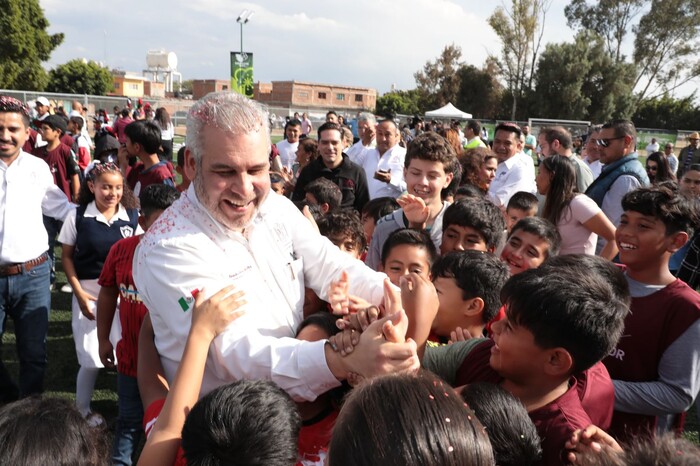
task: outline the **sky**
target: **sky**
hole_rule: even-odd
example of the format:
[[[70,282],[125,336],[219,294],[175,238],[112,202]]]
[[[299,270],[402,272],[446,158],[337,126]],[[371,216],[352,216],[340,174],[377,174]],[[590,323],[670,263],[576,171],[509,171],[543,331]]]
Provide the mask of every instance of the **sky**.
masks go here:
[[[244,50],[254,54],[254,80],[262,82],[292,80],[376,88],[381,95],[391,89],[411,89],[415,87],[414,73],[422,68],[426,61],[435,59],[446,45],[453,43],[461,47],[464,62],[481,67],[489,54],[500,55],[501,43],[486,21],[500,3],[474,0],[353,0],[345,2],[334,0],[270,0],[253,3],[224,0],[123,0],[119,1],[39,0],[53,32],[64,32],[65,38],[46,64],[49,69],[77,57],[100,62],[111,68],[140,73],[146,66],[147,50],[160,49],[176,54],[183,79],[230,79],[230,51],[240,51],[240,27],[235,18],[246,8],[255,12],[243,29]],[[543,43],[571,41],[574,33],[566,24],[564,9],[569,0],[552,0],[545,24]]]

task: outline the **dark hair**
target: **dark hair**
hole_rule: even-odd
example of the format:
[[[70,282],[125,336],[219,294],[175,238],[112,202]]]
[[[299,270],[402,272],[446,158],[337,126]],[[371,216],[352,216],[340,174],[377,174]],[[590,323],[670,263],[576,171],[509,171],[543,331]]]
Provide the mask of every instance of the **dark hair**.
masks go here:
[[[462,173],[462,169],[459,163],[455,157],[455,159],[451,170],[453,177],[449,184],[441,190],[441,196],[442,200],[455,195],[461,183]]]
[[[484,198],[484,192],[478,187],[472,184],[464,184],[459,186],[455,193],[455,197],[458,196],[462,196],[468,198]]]
[[[629,120],[621,119],[615,119],[617,120],[612,120],[602,125],[601,129],[608,129],[612,128],[616,137],[630,136],[632,139],[632,143],[633,147],[636,144],[637,134],[635,126],[633,122]]]
[[[317,224],[324,216],[324,215],[320,208],[319,204],[312,204],[304,199],[299,201],[293,201],[294,205],[300,210],[298,211],[303,211],[303,207],[308,207],[311,214]]]
[[[178,167],[184,168],[185,164],[185,154],[186,146],[183,145],[178,149],[176,162]]]
[[[167,109],[163,107],[160,107],[156,109],[154,120],[160,124],[161,128],[166,129],[171,122],[171,119]]]
[[[485,162],[492,158],[497,159],[496,154],[490,149],[486,147],[480,147],[466,150],[459,158],[462,169],[462,184],[466,184],[468,183],[478,187],[485,193],[487,190],[481,181],[480,172]]]
[[[77,116],[73,116],[69,118],[70,122],[76,125],[78,131],[82,130],[82,129],[84,125],[84,121],[82,117]]]
[[[533,194],[528,192],[522,191],[514,193],[509,200],[506,210],[511,209],[516,209],[528,212],[538,207],[538,201],[537,197]]]
[[[562,216],[569,208],[571,202],[577,194],[575,163],[568,157],[559,155],[555,155],[542,159],[540,170],[543,166],[550,174],[550,181],[549,190],[546,194],[546,199],[541,216],[547,219],[556,225]]]
[[[493,454],[487,435],[476,417],[459,396],[449,385],[427,371],[420,371],[416,374],[398,373],[371,379],[350,393],[336,421],[329,447],[328,466],[366,466],[421,465],[490,466],[494,464]]]
[[[335,111],[331,110],[326,113],[326,118],[329,115],[335,115],[337,118],[338,114]]]
[[[76,408],[74,402],[64,399],[34,396],[5,405],[0,410],[0,463],[10,465],[44,465],[53,464],[82,466],[105,465],[109,464],[109,441],[105,428],[92,427]]]
[[[482,317],[484,323],[488,322],[496,316],[501,305],[500,296],[500,291],[510,276],[509,268],[505,263],[492,254],[471,250],[451,252],[439,258],[432,267],[431,272],[433,280],[440,277],[454,279],[457,285],[462,291],[462,300],[481,298],[484,302]]]
[[[658,465],[671,466],[694,466],[700,464],[700,447],[694,443],[682,437],[677,437],[672,431],[663,435],[654,437],[650,439],[645,437],[639,438],[626,448],[624,454],[625,464],[637,466],[654,466]]]
[[[496,465],[501,466],[529,466],[539,464],[542,454],[541,442],[535,426],[522,402],[509,392],[497,384],[479,382],[466,385],[460,392],[463,399],[475,413],[486,429],[492,446]]]
[[[431,238],[425,231],[406,228],[402,228],[394,231],[389,235],[382,246],[381,257],[381,262],[384,266],[391,251],[396,247],[402,245],[413,245],[417,247],[425,249],[427,253],[429,265],[432,266],[438,255],[436,248]]]
[[[342,209],[330,212],[317,221],[318,227],[321,235],[325,236],[335,244],[335,241],[342,237],[351,239],[357,246],[359,252],[363,251],[367,244],[362,223],[357,212],[351,209]]]
[[[342,128],[339,124],[330,122],[325,122],[327,123],[324,123],[318,128],[317,133],[318,137],[318,141],[320,141],[322,132],[332,130],[338,131],[338,132],[342,141],[343,137],[343,132]]]
[[[546,127],[540,130],[540,134],[544,136],[545,140],[551,145],[555,140],[558,140],[562,148],[566,149],[570,149],[572,146],[572,137],[570,132],[561,126],[553,126],[551,127]]]
[[[95,200],[95,196],[88,186],[88,182],[93,182],[104,173],[117,174],[122,178],[123,188],[122,197],[120,201],[121,206],[128,209],[138,208],[138,200],[126,182],[126,180],[118,166],[112,162],[108,163],[96,163],[81,183],[77,201],[77,205],[86,206]]]
[[[319,204],[328,204],[330,211],[336,210],[342,204],[342,192],[338,185],[326,178],[320,177],[308,183],[304,188],[305,193],[309,193],[312,194]]]
[[[154,123],[150,121],[139,120],[128,124],[124,129],[124,134],[134,143],[140,144],[145,152],[149,154],[154,154],[158,152],[161,144],[161,129]]]
[[[653,178],[649,175],[651,181],[655,184],[666,181],[675,181],[675,177],[671,171],[670,166],[666,157],[662,152],[657,151],[649,155],[646,160],[647,164],[650,161],[657,163],[657,170]]]
[[[154,211],[165,210],[171,206],[180,196],[180,192],[175,187],[164,184],[155,183],[147,186],[141,191],[139,195],[140,207],[143,215],[147,216],[151,215]]]
[[[336,322],[340,317],[327,312],[317,312],[306,317],[299,325],[296,330],[295,337],[297,337],[303,329],[310,325],[314,325],[323,329],[330,337],[340,332],[340,329],[336,326]]]
[[[694,232],[694,227],[700,220],[695,203],[684,196],[680,194],[678,184],[672,181],[668,181],[652,186],[639,188],[626,194],[622,199],[622,207],[625,212],[632,211],[659,219],[666,226],[666,235],[671,235],[680,232],[686,232],[690,238]]]
[[[315,160],[319,156],[318,149],[318,144],[316,140],[309,138],[304,138],[306,139],[300,140],[298,148],[303,149],[303,151],[309,154],[309,161]]]
[[[121,116],[125,118],[130,116],[130,110],[127,108],[123,108],[125,109],[121,110]]]
[[[512,228],[507,240],[507,243],[513,235],[518,231],[524,231],[540,238],[548,243],[548,249],[546,252],[545,259],[558,255],[561,243],[561,237],[557,227],[548,220],[540,217],[525,217],[517,222]]]
[[[286,130],[291,126],[301,126],[301,121],[297,119],[291,119],[285,123],[284,132],[286,136]]]
[[[241,380],[218,388],[206,395],[195,404],[186,419],[182,431],[182,447],[188,465],[224,465],[234,463],[238,465],[294,465],[297,457],[297,439],[301,424],[301,420],[295,405],[286,393],[271,381]]]
[[[362,214],[372,217],[375,223],[380,219],[396,210],[398,210],[400,207],[395,198],[389,197],[379,197],[369,201],[362,207]]]
[[[477,120],[469,120],[467,123],[466,128],[468,128],[472,130],[475,135],[479,136],[481,131],[481,123]]]
[[[25,104],[19,100],[9,96],[0,96],[0,113],[19,113],[26,128],[28,128],[30,124],[29,113],[29,109],[26,104]]]
[[[609,276],[616,274],[622,275],[622,271],[609,261],[596,256],[590,256],[588,262],[603,261],[598,267],[575,265],[569,267],[553,266],[556,262],[546,262],[539,267],[527,270],[510,278],[502,289],[501,300],[506,306],[506,313],[509,320],[531,332],[537,345],[542,348],[563,347],[573,358],[572,374],[588,369],[608,354],[616,345],[623,331],[625,318],[629,311],[629,305],[620,298],[619,289],[609,281]],[[607,267],[608,274],[601,274],[598,270]]]
[[[442,163],[445,173],[454,173],[454,166],[457,162],[455,151],[450,143],[445,138],[434,132],[424,132],[417,136],[413,140],[409,145],[405,156],[404,167],[408,168],[412,160],[416,159]]]
[[[456,225],[462,227],[469,227],[478,231],[484,239],[488,249],[495,249],[499,247],[503,237],[503,233],[506,228],[505,220],[501,211],[496,205],[484,198],[479,199],[469,198],[459,200],[449,206],[445,211],[443,218],[442,231],[445,232],[450,225]]]
[[[515,123],[509,122],[504,122],[498,124],[495,128],[494,135],[499,131],[504,131],[515,134],[517,139],[520,139],[522,135],[522,131],[519,125]]]

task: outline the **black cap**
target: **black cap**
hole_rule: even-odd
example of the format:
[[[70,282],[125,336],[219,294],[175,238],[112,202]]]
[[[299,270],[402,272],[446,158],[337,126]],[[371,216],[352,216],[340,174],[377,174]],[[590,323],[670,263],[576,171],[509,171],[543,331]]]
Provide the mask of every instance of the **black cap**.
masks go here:
[[[119,144],[117,139],[109,134],[105,134],[95,141],[95,151],[94,153],[96,158],[106,151],[115,150],[119,150]]]
[[[67,130],[67,124],[65,119],[60,116],[56,115],[49,115],[41,121],[41,124],[50,126],[53,130],[60,130],[64,135]]]

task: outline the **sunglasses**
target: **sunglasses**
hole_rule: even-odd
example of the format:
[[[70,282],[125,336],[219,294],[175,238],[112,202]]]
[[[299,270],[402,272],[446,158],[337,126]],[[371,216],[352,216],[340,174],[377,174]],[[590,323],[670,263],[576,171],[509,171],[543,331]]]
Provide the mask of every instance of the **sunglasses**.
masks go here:
[[[624,139],[625,135],[621,137],[617,137],[604,139],[595,139],[596,144],[601,147],[605,148],[609,147],[611,141],[617,140]]]

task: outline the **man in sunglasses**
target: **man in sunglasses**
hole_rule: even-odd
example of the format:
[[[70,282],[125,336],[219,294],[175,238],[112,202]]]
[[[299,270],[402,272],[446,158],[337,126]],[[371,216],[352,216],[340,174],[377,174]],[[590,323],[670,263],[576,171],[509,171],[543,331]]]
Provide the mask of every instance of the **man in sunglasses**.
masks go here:
[[[599,147],[600,160],[604,165],[600,175],[588,188],[585,194],[592,198],[600,207],[613,224],[618,225],[622,212],[621,200],[626,193],[650,183],[646,171],[638,159],[636,151],[636,128],[630,120],[613,120],[603,125],[595,141]],[[600,240],[597,247],[602,248]]]

